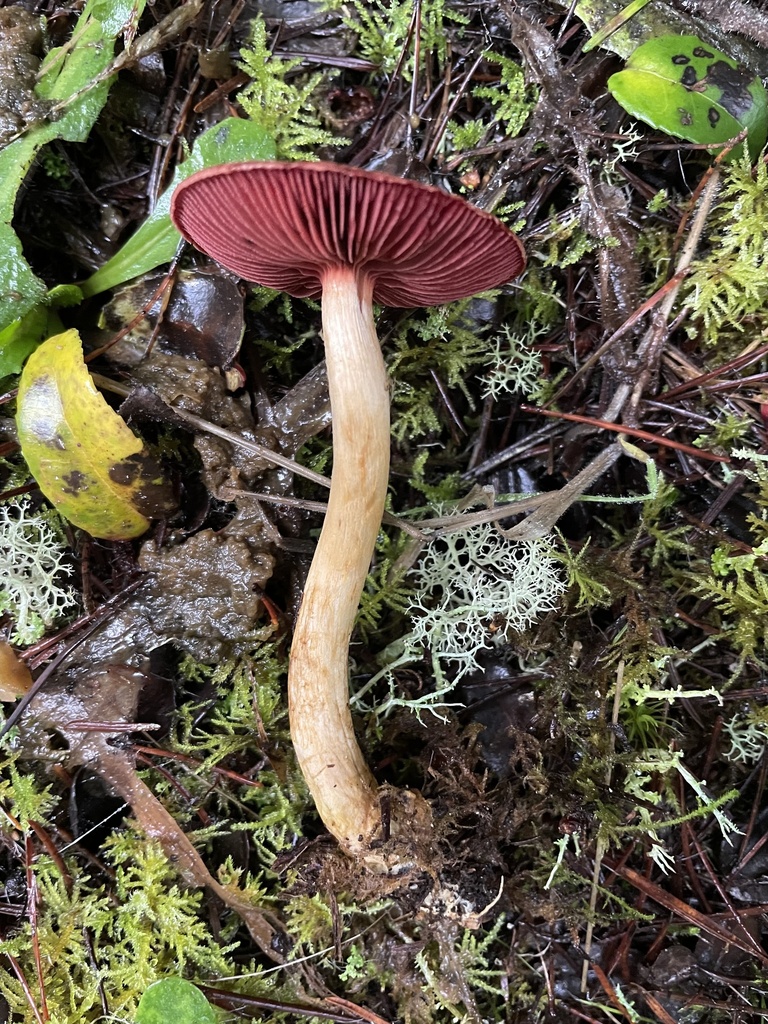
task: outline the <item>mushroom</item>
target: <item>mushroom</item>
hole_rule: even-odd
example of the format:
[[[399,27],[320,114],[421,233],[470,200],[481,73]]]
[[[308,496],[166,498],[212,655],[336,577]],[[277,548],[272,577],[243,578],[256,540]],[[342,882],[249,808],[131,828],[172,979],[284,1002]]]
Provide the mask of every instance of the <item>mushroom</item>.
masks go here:
[[[396,307],[430,306],[466,297],[509,281],[523,270],[526,258],[520,240],[498,220],[461,199],[436,188],[381,174],[328,163],[248,163],[222,165],[195,173],[176,188],[170,215],[185,239],[244,279],[300,297],[322,298],[322,319],[333,428],[333,470],[327,513],[307,579],[293,635],[288,678],[290,730],[299,764],[322,820],[348,855],[363,855],[383,834],[379,790],[356,741],[348,700],[348,653],[351,633],[384,509],[388,480],[390,441],[388,380],[373,319],[373,302]]]

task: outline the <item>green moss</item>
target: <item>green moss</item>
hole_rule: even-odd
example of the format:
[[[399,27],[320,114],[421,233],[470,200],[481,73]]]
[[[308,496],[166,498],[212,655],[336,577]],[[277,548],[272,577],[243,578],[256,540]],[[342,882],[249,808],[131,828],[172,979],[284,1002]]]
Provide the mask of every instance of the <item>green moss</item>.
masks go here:
[[[484,54],[487,61],[492,65],[500,67],[499,81],[492,85],[475,87],[472,94],[474,100],[487,100],[489,109],[480,117],[463,121],[453,120],[447,124],[447,135],[452,150],[460,152],[473,150],[501,128],[507,137],[516,137],[521,133],[528,118],[538,102],[539,91],[536,87],[526,83],[523,68],[513,60],[491,51]],[[501,212],[498,208],[494,212],[498,217]]]
[[[473,1021],[481,1018],[478,1002],[483,1005],[484,1015],[494,1018],[501,1010],[504,1000],[501,984],[503,973],[494,963],[494,952],[501,952],[503,944],[498,940],[506,922],[501,914],[484,935],[466,929],[443,930],[442,940],[428,944],[416,956],[416,966],[424,978],[426,993],[432,1003],[434,1013],[447,1012],[456,1020],[462,1020],[467,1012]]]
[[[595,608],[608,605],[615,599],[617,581],[615,572],[608,571],[604,561],[595,557],[588,541],[577,553],[561,538],[562,542],[555,551],[555,556],[563,565],[567,574],[568,587],[576,603],[576,608]]]
[[[747,416],[725,411],[708,431],[698,436],[693,443],[704,450],[729,450],[734,446],[734,442],[743,442],[748,436],[754,426],[754,418]]]
[[[42,785],[36,775],[25,766],[20,766],[12,756],[7,762],[0,783],[0,797],[15,820],[19,822],[24,829],[28,829],[30,821],[37,822],[46,822],[57,805],[58,798],[49,785]]]
[[[414,455],[410,466],[409,485],[424,498],[429,506],[435,507],[457,501],[466,489],[459,472],[447,472],[440,466],[433,468],[432,463],[440,461],[437,457],[433,459],[429,448],[423,448]],[[409,513],[420,515],[424,510],[411,509]]]
[[[394,563],[404,547],[404,535],[398,535],[395,542],[385,539],[377,546],[376,566],[367,578],[357,614],[356,629],[360,639],[366,645],[375,637],[377,646],[381,647],[392,638],[393,629],[397,632],[397,625],[407,613],[412,588],[407,583],[402,572],[394,570]]]
[[[754,168],[742,160],[722,169],[722,185],[717,204],[709,217],[707,237],[710,246],[694,263],[682,289],[683,300],[690,309],[693,322],[692,333],[700,335],[705,344],[714,345],[724,340],[742,346],[745,332],[760,330],[768,297],[768,170],[764,161],[759,161]]]
[[[483,331],[470,324],[467,314],[471,299],[446,306],[434,307],[408,318],[396,327],[387,345],[387,365],[393,384],[393,414],[392,433],[396,440],[413,442],[429,434],[439,433],[443,426],[439,385],[458,392],[472,409],[474,401],[466,380],[489,359],[488,344],[483,335]]]
[[[155,844],[129,831],[108,841],[103,852],[115,871],[112,881],[97,882],[74,861],[69,861],[73,879],[70,885],[50,858],[43,854],[36,860],[35,873],[39,894],[36,933],[43,973],[42,977],[52,1022],[59,1024],[81,1024],[102,1019],[101,987],[107,996],[112,1014],[123,1018],[133,1013],[145,987],[162,976],[173,973],[205,978],[232,972],[232,946],[218,944],[201,909],[205,894],[178,886],[175,869]],[[8,1002],[15,1020],[30,1024],[36,1021],[17,979],[5,971],[0,971],[0,993]],[[0,951],[15,954],[27,979],[34,985],[36,974],[31,933],[27,925],[14,939],[0,944]]]
[[[725,545],[718,546],[711,557],[711,575],[693,580],[694,592],[712,600],[717,610],[717,622],[721,639],[727,641],[740,656],[736,676],[747,659],[753,659],[765,667],[765,650],[768,639],[768,538],[764,538],[747,554]]]
[[[480,143],[489,128],[482,120],[476,119],[460,123],[451,120],[447,127],[447,132],[452,144],[453,149],[459,152],[476,148]]]
[[[553,213],[548,224],[542,225],[538,231],[544,236],[547,254],[542,266],[549,267],[565,268],[575,264],[582,260],[584,256],[598,248],[598,240],[590,235],[582,226],[579,212],[570,212],[563,214]]]
[[[527,83],[523,69],[518,63],[499,54],[489,52],[484,55],[492,63],[500,66],[500,80],[497,85],[475,87],[473,96],[489,100],[492,108],[494,121],[502,126],[507,137],[515,137],[520,134],[531,112],[535,109],[539,96],[538,88]]]
[[[57,1024],[84,1024],[102,1019],[102,993],[115,1017],[129,1020],[145,988],[155,980],[173,974],[201,981],[247,974],[242,990],[267,996],[275,992],[276,978],[261,980],[261,969],[244,966],[236,938],[242,923],[232,912],[222,913],[217,930],[210,928],[207,893],[189,888],[180,880],[173,862],[143,833],[126,826],[106,839],[99,852],[109,869],[101,871],[73,853],[66,857],[68,878],[46,854],[36,857],[34,869],[38,893],[36,933],[26,924],[0,944],[0,951],[15,956],[39,1006],[40,996],[36,990],[35,943],[39,948],[50,1019]],[[205,700],[181,700],[176,733],[161,773],[147,767],[142,774],[178,822],[197,825],[193,840],[205,856],[207,844],[235,832],[246,832],[262,873],[254,877],[227,859],[217,870],[220,883],[237,885],[245,897],[262,907],[274,902],[274,860],[300,833],[300,816],[307,803],[302,781],[291,757],[286,761],[287,725],[282,688],[286,661],[275,647],[265,645],[250,656],[209,667],[184,659],[180,670],[190,689],[204,687]],[[30,820],[50,830],[62,795],[10,754],[0,768],[0,797],[9,813],[25,827]],[[16,977],[0,970],[0,994],[9,1002],[15,1022],[38,1024]],[[252,785],[238,784],[228,772],[247,773],[260,759],[266,764]],[[206,807],[211,824],[206,828],[199,828],[195,810]]]
[[[341,4],[336,0],[324,0],[326,9],[339,13],[344,24],[357,35],[356,54],[376,65],[383,75],[391,74],[400,61],[410,33],[414,12],[411,0],[353,0],[348,4]],[[469,23],[470,18],[449,7],[447,0],[424,0],[420,9],[421,53],[422,71],[427,62],[437,57],[438,73],[442,75],[442,69],[448,54],[448,30],[460,28]],[[400,74],[405,81],[411,81],[414,75],[413,46],[400,67]]]
[[[182,662],[181,671],[191,683],[215,687],[217,698],[212,707],[209,700],[184,702],[178,713],[175,749],[195,759],[199,766],[191,780],[182,765],[184,791],[214,796],[217,826],[212,835],[244,830],[248,833],[265,868],[270,867],[278,853],[287,848],[301,832],[301,816],[308,802],[302,777],[292,758],[285,764],[280,748],[290,742],[283,690],[286,661],[275,646],[265,645],[246,658],[224,661],[217,666],[201,665],[188,658]],[[241,763],[245,771],[258,759],[267,761],[254,786],[237,787],[236,793],[224,785],[210,793],[211,772],[219,766],[227,767]],[[153,790],[162,794],[167,786],[167,798],[177,805],[175,815],[183,820],[191,809],[188,803],[182,804],[172,783],[153,776]],[[259,737],[270,743],[267,749],[259,749]]]
[[[321,74],[296,76],[295,72],[302,64],[301,60],[280,60],[272,55],[264,21],[256,17],[251,23],[251,32],[248,46],[241,50],[242,68],[252,80],[238,95],[239,101],[250,118],[274,139],[279,157],[283,159],[313,159],[316,147],[342,145],[344,141],[338,139],[322,127],[312,97],[324,78]]]
[[[647,209],[649,213],[657,213],[662,212],[668,208],[670,199],[667,189],[661,189],[647,202]]]

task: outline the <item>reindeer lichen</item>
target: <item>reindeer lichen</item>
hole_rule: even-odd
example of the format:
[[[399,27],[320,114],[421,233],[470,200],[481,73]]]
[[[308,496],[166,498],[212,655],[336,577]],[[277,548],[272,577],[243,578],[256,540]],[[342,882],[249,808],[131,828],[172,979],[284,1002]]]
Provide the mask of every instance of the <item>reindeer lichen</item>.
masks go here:
[[[50,519],[43,513],[32,513],[27,503],[0,505],[0,576],[3,584],[0,590],[0,613],[7,613],[14,622],[14,630],[11,639],[14,644],[25,645],[35,643],[58,618],[76,603],[73,590],[62,586],[62,578],[72,574],[73,568],[65,559],[65,548]]]
[[[478,666],[478,657],[482,651],[509,640],[512,634],[529,628],[539,617],[555,609],[566,586],[547,541],[511,542],[492,524],[482,524],[462,531],[448,534],[429,546],[412,573],[415,589],[410,608],[413,619],[411,638],[414,645],[429,649],[438,660],[452,663],[454,682]]]

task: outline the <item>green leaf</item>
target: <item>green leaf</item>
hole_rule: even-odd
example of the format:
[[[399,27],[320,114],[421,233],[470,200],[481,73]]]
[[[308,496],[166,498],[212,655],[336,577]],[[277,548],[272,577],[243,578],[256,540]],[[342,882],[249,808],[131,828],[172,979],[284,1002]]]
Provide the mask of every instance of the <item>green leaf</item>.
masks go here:
[[[216,1016],[212,1007],[205,997],[196,986],[180,978],[169,977],[156,982],[145,991],[140,1001],[136,1016],[136,1024],[216,1024]]]
[[[37,95],[55,106],[62,104],[61,116],[30,128],[27,132],[0,151],[0,265],[3,269],[0,291],[0,330],[21,318],[45,297],[45,285],[35,276],[23,255],[21,244],[12,226],[17,193],[41,147],[56,139],[78,142],[85,141],[106,99],[110,84],[109,79],[88,90],[89,83],[108,66],[113,57],[115,36],[121,28],[136,25],[146,0],[89,0],[68,43],[51,51],[46,57],[40,70]]]
[[[768,133],[768,96],[759,78],[727,55],[709,46],[697,37],[690,36],[664,36],[650,40],[636,49],[628,61],[626,69],[612,76],[607,83],[609,90],[620,105],[633,116],[669,134],[693,143],[715,146],[726,142],[746,128],[749,154],[753,162],[765,144]],[[740,145],[728,156],[732,159],[741,156],[744,147]]]
[[[41,305],[34,307],[23,317],[4,328],[0,333],[0,379],[6,376],[19,373],[25,360],[43,339],[63,328],[57,315]]]
[[[33,306],[24,316],[0,330],[0,379],[6,376],[18,374],[29,354],[46,338],[63,331],[64,327],[56,311],[57,309],[76,305],[82,301],[83,296],[79,287],[75,285],[61,285],[52,287],[44,297],[43,303]]]
[[[113,79],[108,78],[90,87],[92,82],[107,68],[113,58],[115,38],[124,29],[136,29],[146,0],[116,0],[107,4],[102,0],[91,0],[84,9],[71,38],[67,43],[49,52],[42,64],[36,91],[38,95],[62,109],[61,116],[42,127],[42,131],[48,130],[52,137],[74,142],[85,142],[105,102]]]
[[[587,52],[599,46],[604,46],[609,38],[620,29],[648,4],[650,0],[633,0],[592,35],[582,48],[582,52]]]
[[[77,330],[69,330],[44,341],[28,359],[20,379],[17,403],[17,427],[22,453],[41,490],[63,516],[93,536],[108,539],[126,539],[141,535],[149,526],[148,507],[160,515],[169,511],[170,503],[162,473],[141,442],[95,388],[84,362],[81,343]]]
[[[92,296],[150,271],[173,258],[182,237],[171,223],[169,213],[172,194],[178,184],[197,170],[224,163],[252,160],[273,160],[276,156],[275,142],[264,129],[250,121],[238,118],[229,118],[200,134],[189,158],[177,168],[170,185],[160,197],[153,211],[121,249],[86,281],[81,286],[85,296]]]
[[[46,297],[46,304],[53,308],[69,308],[80,304],[84,297],[82,291],[79,286],[71,284],[62,284],[54,286],[50,289]]]
[[[631,3],[628,8],[621,0],[577,0],[574,10],[575,15],[582,20],[591,34],[586,48],[591,49],[598,45],[626,60],[643,43],[653,38],[670,34],[683,35],[691,30],[690,20],[679,14],[668,5],[657,0],[646,5]]]

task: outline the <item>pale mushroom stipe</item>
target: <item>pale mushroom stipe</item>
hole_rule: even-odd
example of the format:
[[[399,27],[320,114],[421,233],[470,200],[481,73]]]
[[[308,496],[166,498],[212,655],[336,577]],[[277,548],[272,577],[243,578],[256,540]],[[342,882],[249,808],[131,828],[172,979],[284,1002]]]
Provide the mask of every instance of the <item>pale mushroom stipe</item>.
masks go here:
[[[389,473],[390,421],[388,380],[373,319],[373,303],[399,307],[431,306],[467,297],[510,281],[524,270],[525,254],[519,239],[497,219],[447,192],[404,179],[328,163],[253,163],[223,165],[194,173],[175,190],[171,208],[172,221],[188,241],[245,280],[303,297],[322,298],[322,320],[332,414],[333,468],[327,513],[305,586],[293,636],[288,677],[290,728],[297,758],[323,823],[350,856],[365,854],[383,835],[379,788],[359,749],[349,708],[348,673],[349,641],[384,509]]]

